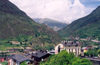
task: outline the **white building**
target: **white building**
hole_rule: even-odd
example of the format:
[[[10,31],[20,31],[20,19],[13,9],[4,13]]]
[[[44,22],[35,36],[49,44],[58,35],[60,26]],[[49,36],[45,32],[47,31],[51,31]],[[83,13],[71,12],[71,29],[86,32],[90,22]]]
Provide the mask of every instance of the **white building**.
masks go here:
[[[69,41],[65,41],[59,44],[55,47],[55,54],[58,54],[60,51],[65,50],[69,53],[71,52],[75,54],[77,56],[79,56],[81,53],[81,43],[77,42]]]

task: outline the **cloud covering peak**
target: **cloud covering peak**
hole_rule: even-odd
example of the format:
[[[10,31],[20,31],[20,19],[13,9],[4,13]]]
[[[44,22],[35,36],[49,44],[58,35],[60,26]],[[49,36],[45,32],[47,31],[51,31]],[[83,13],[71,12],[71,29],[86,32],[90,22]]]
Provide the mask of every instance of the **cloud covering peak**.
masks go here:
[[[71,0],[9,0],[14,3],[18,6],[18,7],[24,11],[32,18],[49,18],[57,20],[68,23],[71,23],[72,21],[82,17],[88,14],[88,12],[89,14],[91,10],[89,11],[88,8],[83,5],[80,1],[81,0],[74,0],[74,2]]]

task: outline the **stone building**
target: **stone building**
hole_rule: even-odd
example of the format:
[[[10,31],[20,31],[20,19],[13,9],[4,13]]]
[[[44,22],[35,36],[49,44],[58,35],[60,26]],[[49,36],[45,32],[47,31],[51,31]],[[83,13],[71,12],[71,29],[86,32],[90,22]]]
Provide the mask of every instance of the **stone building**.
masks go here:
[[[55,54],[58,54],[60,51],[65,50],[69,53],[70,52],[74,53],[77,57],[78,56],[81,54],[81,43],[77,41],[76,42],[70,41],[64,41],[62,42],[55,47]]]

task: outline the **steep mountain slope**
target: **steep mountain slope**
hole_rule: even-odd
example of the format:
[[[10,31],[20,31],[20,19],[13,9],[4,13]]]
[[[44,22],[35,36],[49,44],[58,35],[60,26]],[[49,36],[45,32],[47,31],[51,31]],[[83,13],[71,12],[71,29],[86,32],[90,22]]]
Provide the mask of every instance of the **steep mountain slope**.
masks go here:
[[[13,4],[10,2],[8,1],[10,0],[0,0],[0,40],[3,39],[11,39],[9,38],[17,39],[19,42],[19,38],[23,38],[24,36],[24,40],[20,40],[21,42],[25,40],[27,40],[34,43],[45,43],[43,42],[50,43],[54,43],[58,41],[59,39],[60,41],[58,34],[51,29],[44,25],[41,25],[35,22],[30,18],[22,11]],[[33,39],[30,39],[31,38]]]
[[[7,13],[14,14],[15,15],[26,16],[26,14],[15,6],[15,5],[7,0],[0,0],[0,11]]]
[[[100,40],[100,33],[99,35],[100,31],[100,6],[96,8],[92,13],[85,17],[79,19],[73,22],[69,25],[62,29],[63,30],[58,31],[60,35],[65,37],[73,35],[72,36],[86,37],[90,37],[99,38]]]
[[[63,28],[67,25],[66,23],[62,23],[58,21],[47,18],[42,18],[44,19],[40,18],[35,18],[34,20],[38,23],[47,25],[48,26],[54,30],[55,31],[57,31]]]

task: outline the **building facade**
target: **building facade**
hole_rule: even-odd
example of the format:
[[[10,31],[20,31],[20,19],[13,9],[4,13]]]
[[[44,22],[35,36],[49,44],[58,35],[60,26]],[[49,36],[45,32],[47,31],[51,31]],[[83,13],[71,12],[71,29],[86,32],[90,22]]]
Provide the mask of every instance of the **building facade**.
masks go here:
[[[69,52],[76,54],[74,55],[79,56],[81,53],[81,43],[77,41],[76,42],[70,41],[64,41],[62,42],[55,47],[55,54],[58,54],[60,51],[65,50],[69,53],[71,53]]]

